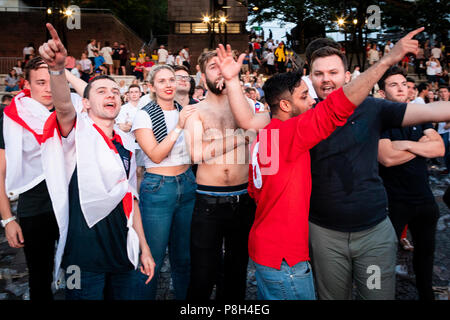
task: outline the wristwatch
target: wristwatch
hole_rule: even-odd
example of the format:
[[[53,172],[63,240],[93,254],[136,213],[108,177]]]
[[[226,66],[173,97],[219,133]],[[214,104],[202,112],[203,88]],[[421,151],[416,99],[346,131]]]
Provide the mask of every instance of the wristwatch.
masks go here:
[[[182,129],[178,127],[177,126],[174,130],[175,133],[180,134],[182,130]]]
[[[49,74],[52,75],[56,76],[61,75],[64,73],[65,73],[65,69],[60,70],[56,71],[48,69]]]
[[[4,229],[8,223],[12,221],[16,220],[16,216],[13,216],[5,220],[1,220],[1,224]]]

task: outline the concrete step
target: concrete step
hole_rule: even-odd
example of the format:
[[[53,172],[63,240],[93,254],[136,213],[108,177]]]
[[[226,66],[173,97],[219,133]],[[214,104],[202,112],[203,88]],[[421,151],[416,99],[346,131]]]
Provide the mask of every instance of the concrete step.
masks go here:
[[[124,75],[126,76],[120,75],[112,75],[111,77],[119,84],[121,80],[123,80],[125,81],[125,85],[128,86],[132,83],[132,81],[136,79],[137,78],[133,75]]]

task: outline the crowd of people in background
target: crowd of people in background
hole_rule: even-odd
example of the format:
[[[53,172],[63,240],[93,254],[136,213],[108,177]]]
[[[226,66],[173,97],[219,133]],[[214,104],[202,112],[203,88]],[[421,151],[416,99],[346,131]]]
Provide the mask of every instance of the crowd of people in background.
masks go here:
[[[147,50],[143,47],[136,53],[128,49],[124,43],[105,41],[103,44],[95,39],[90,39],[78,60],[69,53],[65,67],[76,76],[87,82],[94,77],[101,75],[133,75],[136,79],[132,84],[139,84],[143,95],[149,93],[148,82],[148,77],[152,67],[159,64],[165,64],[175,66],[185,66],[191,74],[191,65],[189,47],[184,45],[182,49],[169,49],[164,45],[160,45],[158,49]],[[307,63],[302,65],[302,59],[297,57],[292,48],[287,47],[283,41],[270,39],[264,40],[257,36],[249,41],[248,46],[244,52],[234,51],[235,57],[245,52],[245,58],[242,65],[241,78],[243,88],[252,88],[256,90],[257,101],[264,101],[263,83],[273,74],[298,70],[302,67],[301,71],[305,77],[309,74],[309,67]],[[420,81],[427,81],[430,85],[430,90],[425,102],[437,100],[439,87],[449,85],[450,60],[448,56],[448,50],[443,43],[435,43],[431,45],[429,40],[419,44],[419,51],[417,55],[408,54],[399,64],[408,73],[416,73]],[[5,92],[16,92],[24,88],[24,80],[22,67],[35,56],[34,43],[29,43],[23,49],[23,59],[17,61],[16,65],[10,70],[5,79]],[[385,43],[369,42],[366,47],[366,58],[365,69],[375,63],[392,49],[394,43],[389,40]],[[201,81],[199,68],[197,64],[193,76],[195,83],[192,87],[194,99],[201,99],[200,92],[206,93],[205,86]],[[352,79],[356,78],[361,72],[361,66],[355,64],[352,68]],[[122,94],[126,93],[126,86],[122,83]],[[345,48],[341,45],[341,51],[345,53]],[[126,94],[122,99],[127,100]],[[250,97],[249,91],[245,93]],[[377,94],[373,89],[372,94]]]

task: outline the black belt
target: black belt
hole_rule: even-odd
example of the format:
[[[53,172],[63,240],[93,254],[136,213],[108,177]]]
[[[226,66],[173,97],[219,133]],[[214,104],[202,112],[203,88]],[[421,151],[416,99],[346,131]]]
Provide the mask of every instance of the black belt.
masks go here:
[[[200,201],[202,201],[208,204],[232,204],[241,202],[244,199],[242,198],[248,194],[246,192],[245,194],[232,196],[215,196],[202,194],[198,194],[198,196],[202,197]]]

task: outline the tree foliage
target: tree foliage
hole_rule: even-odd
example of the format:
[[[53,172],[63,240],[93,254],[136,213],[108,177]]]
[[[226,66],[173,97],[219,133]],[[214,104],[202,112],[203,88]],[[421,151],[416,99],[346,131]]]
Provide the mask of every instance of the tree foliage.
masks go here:
[[[450,1],[446,0],[417,0],[413,1],[401,0],[343,0],[339,1],[323,0],[249,0],[249,15],[252,17],[250,23],[259,23],[279,19],[284,22],[291,22],[300,26],[306,21],[314,21],[321,23],[327,27],[336,27],[335,20],[339,17],[357,17],[359,21],[364,21],[366,17],[366,10],[369,5],[378,5],[381,9],[381,20],[383,28],[390,28],[395,27],[406,30],[410,30],[419,26],[425,26],[428,34],[435,34],[440,35],[444,40],[450,28]],[[256,6],[259,10],[253,11]]]

